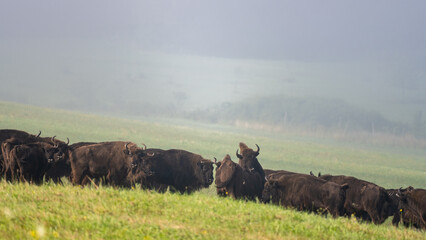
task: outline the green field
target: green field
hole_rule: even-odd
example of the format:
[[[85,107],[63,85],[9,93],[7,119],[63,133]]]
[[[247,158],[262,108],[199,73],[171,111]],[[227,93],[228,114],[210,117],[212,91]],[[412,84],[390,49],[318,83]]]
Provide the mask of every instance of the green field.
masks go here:
[[[127,190],[104,187],[97,189],[87,187],[83,189],[69,185],[61,186],[49,184],[34,186],[26,184],[10,184],[3,181],[0,185],[0,239],[27,239],[44,237],[55,239],[70,238],[115,239],[119,238],[134,239],[232,239],[236,237],[246,239],[275,239],[286,238],[319,239],[372,239],[426,239],[426,232],[390,226],[389,220],[382,226],[361,223],[343,218],[333,219],[288,210],[275,206],[219,198],[215,196],[214,186],[193,195],[161,194],[136,189]],[[222,126],[196,124],[185,122],[175,123],[169,120],[146,119],[142,120],[106,117],[4,102],[0,102],[0,128],[11,128],[24,130],[36,134],[41,129],[43,137],[56,135],[59,139],[69,138],[71,142],[92,141],[127,140],[157,148],[179,148],[198,153],[209,159],[215,157],[220,160],[228,153],[236,162],[235,152],[241,140],[254,148],[256,143],[261,147],[259,159],[264,168],[283,169],[307,173],[311,170],[316,172],[351,175],[373,182],[387,188],[397,188],[411,185],[418,188],[426,188],[426,150],[392,147],[371,147],[359,144],[340,143],[324,139],[312,139],[296,135],[283,136],[278,133],[263,132]]]

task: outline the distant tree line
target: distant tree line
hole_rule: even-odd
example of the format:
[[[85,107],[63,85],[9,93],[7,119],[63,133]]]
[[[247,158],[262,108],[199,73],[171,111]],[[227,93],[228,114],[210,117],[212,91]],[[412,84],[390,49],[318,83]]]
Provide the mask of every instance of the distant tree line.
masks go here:
[[[276,96],[254,97],[235,102],[227,102],[210,108],[191,111],[185,111],[181,105],[185,98],[184,95],[175,94],[175,99],[167,104],[143,102],[139,99],[127,100],[118,98],[106,99],[94,97],[88,98],[83,94],[78,98],[64,98],[56,103],[56,107],[68,109],[119,115],[153,117],[180,118],[197,121],[230,125],[234,125],[238,122],[267,125],[273,127],[301,127],[310,130],[320,129],[325,130],[336,130],[346,132],[355,131],[388,133],[398,136],[409,134],[419,138],[426,139],[426,122],[421,111],[415,113],[412,117],[412,123],[402,123],[390,120],[386,118],[378,112],[370,111],[351,105],[340,99],[329,99],[317,97],[308,97],[304,98],[298,97]]]
[[[342,100],[336,99],[327,99],[315,97],[301,98],[278,96],[253,98],[238,102],[232,103],[224,103],[214,108],[195,111],[183,114],[183,117],[188,119],[213,123],[232,124],[238,120],[246,121],[256,123],[262,123],[277,126],[304,126],[311,129],[316,128],[335,130],[351,131],[384,132],[399,135],[410,134],[420,137],[426,137],[426,125],[421,117],[421,113],[417,114],[412,125],[390,121],[377,112],[367,111],[348,104]]]

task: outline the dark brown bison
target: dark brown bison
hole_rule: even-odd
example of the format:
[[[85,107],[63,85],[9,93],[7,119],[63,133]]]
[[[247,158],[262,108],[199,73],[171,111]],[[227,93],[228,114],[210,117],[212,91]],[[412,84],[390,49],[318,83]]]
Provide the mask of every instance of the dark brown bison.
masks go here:
[[[262,195],[262,201],[267,202],[272,201],[272,203],[288,207],[293,207],[299,210],[303,210],[318,213],[330,213],[333,217],[342,216],[344,213],[344,205],[346,194],[347,184],[340,185],[335,183],[326,181],[306,174],[286,174],[275,173],[271,177],[266,183]]]
[[[426,230],[426,189],[414,189],[413,187],[409,187],[405,189],[399,189],[395,195],[399,198],[398,207],[398,214],[394,214],[393,224],[397,226],[400,221],[406,226],[412,226],[421,229]]]
[[[145,151],[133,143],[118,141],[114,142],[103,142],[79,147],[70,152],[69,160],[70,159],[72,174],[72,180],[73,184],[77,184],[84,185],[91,181],[97,182],[103,179],[106,184],[110,184],[114,186],[130,187],[131,185],[132,163],[138,161],[137,159],[146,156]]]
[[[240,155],[237,148],[236,155],[239,160],[239,165],[244,169],[246,169],[250,171],[255,171],[259,173],[262,179],[265,179],[265,174],[263,169],[257,158],[259,154],[260,150],[259,146],[256,144],[257,150],[255,151],[247,146],[245,143],[240,142],[239,144],[240,150]]]
[[[21,159],[25,159],[29,158],[34,159],[35,153],[42,153],[42,155],[36,154],[38,156],[42,156],[47,159],[47,151],[54,146],[52,144],[41,141],[42,142],[32,142],[18,139],[14,138],[11,138],[3,141],[1,148],[3,159],[3,174],[6,180],[11,181],[16,180],[18,177],[19,168],[17,160]],[[22,154],[19,159],[14,155],[12,155],[13,148],[18,146],[22,149],[31,149],[29,155],[24,157]],[[15,155],[17,151],[13,151]],[[40,148],[36,150],[34,148]],[[28,145],[25,147],[23,146]],[[47,162],[50,163],[50,161]]]
[[[348,184],[349,188],[346,193],[346,199],[344,207],[347,215],[349,217],[353,215],[366,221],[372,221],[376,224],[381,224],[390,216],[394,215],[394,207],[391,199],[385,189],[373,183],[355,178],[351,176],[344,176],[320,175],[319,178],[339,184]]]
[[[7,180],[11,180],[11,176],[15,174],[11,172],[11,168],[9,166],[11,161],[8,156],[13,147],[17,145],[33,143],[41,143],[46,144],[53,145],[51,142],[49,137],[40,137],[41,130],[38,135],[33,135],[23,131],[11,129],[2,129],[0,132],[0,146],[1,150],[0,155],[0,170],[1,176],[5,176]]]
[[[13,138],[17,144],[21,144],[25,142],[27,142],[27,140],[34,140],[31,142],[33,142],[40,136],[41,132],[37,135],[32,135],[24,131],[12,129],[0,129],[0,146],[1,150],[0,155],[0,173],[1,177],[4,173],[5,169],[5,156],[2,155],[6,155],[9,153],[13,146],[11,145],[7,146],[10,148],[7,152],[3,153],[3,149],[4,141]]]
[[[13,180],[17,177],[19,177],[19,180],[38,184],[42,183],[44,174],[51,164],[48,160],[46,156],[46,150],[44,149],[51,147],[51,145],[44,143],[31,143],[25,144],[15,145],[9,153],[7,167],[11,174],[11,179]],[[15,172],[18,174],[15,176]]]
[[[145,151],[153,156],[148,158],[143,158],[143,161],[139,162],[137,168],[140,172],[145,173],[144,176],[137,179],[134,181],[141,183],[142,187],[150,189],[154,189],[160,191],[164,191],[168,188],[172,191],[176,191],[182,193],[189,193],[203,188],[207,188],[213,183],[213,161],[205,159],[200,155],[183,150],[175,149],[166,150],[158,149],[148,149]]]
[[[259,172],[255,171],[251,171],[243,168],[238,164],[234,163],[231,159],[229,155],[226,155],[217,168],[215,178],[215,182],[217,190],[217,194],[221,196],[230,196],[236,199],[244,199],[253,200],[256,198],[261,199],[265,179],[261,176]]]

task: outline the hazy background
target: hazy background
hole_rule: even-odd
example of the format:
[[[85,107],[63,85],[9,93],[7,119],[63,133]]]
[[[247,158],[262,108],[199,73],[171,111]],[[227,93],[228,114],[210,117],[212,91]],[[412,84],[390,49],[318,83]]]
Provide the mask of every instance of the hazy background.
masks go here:
[[[85,1],[80,0],[66,1],[14,1],[0,0],[0,100],[113,115],[170,117],[217,123],[269,129],[296,126],[303,129],[372,132],[384,132],[399,136],[410,134],[420,138],[426,138],[426,46],[426,1],[302,1],[171,1],[109,1],[105,0]]]

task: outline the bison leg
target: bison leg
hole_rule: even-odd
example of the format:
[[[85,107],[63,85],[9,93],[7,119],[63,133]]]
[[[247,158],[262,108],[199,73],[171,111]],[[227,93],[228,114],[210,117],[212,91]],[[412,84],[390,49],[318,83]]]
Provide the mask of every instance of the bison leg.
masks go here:
[[[384,222],[380,220],[378,216],[379,216],[379,213],[376,211],[370,211],[372,210],[368,211],[367,210],[368,216],[363,215],[362,218],[365,221],[372,221],[373,223],[377,225],[382,223]]]
[[[84,186],[88,184],[89,181],[92,182],[90,178],[88,177],[90,176],[85,175],[83,176],[82,177],[82,178],[80,182],[80,185]]]
[[[12,167],[13,169],[12,164],[8,163],[5,164],[4,173],[4,177],[6,180],[7,181],[12,182],[13,180],[14,175],[13,172]]]
[[[399,213],[395,213],[393,217],[392,224],[396,227],[398,227],[399,223],[401,220],[400,213],[398,212]]]
[[[75,185],[83,185],[82,183],[85,177],[85,176],[84,172],[77,171],[76,169],[73,169],[72,174],[73,178],[72,176],[72,184]],[[87,183],[87,179],[85,182]]]
[[[19,180],[22,182],[26,182],[26,181],[23,169],[20,169]]]

